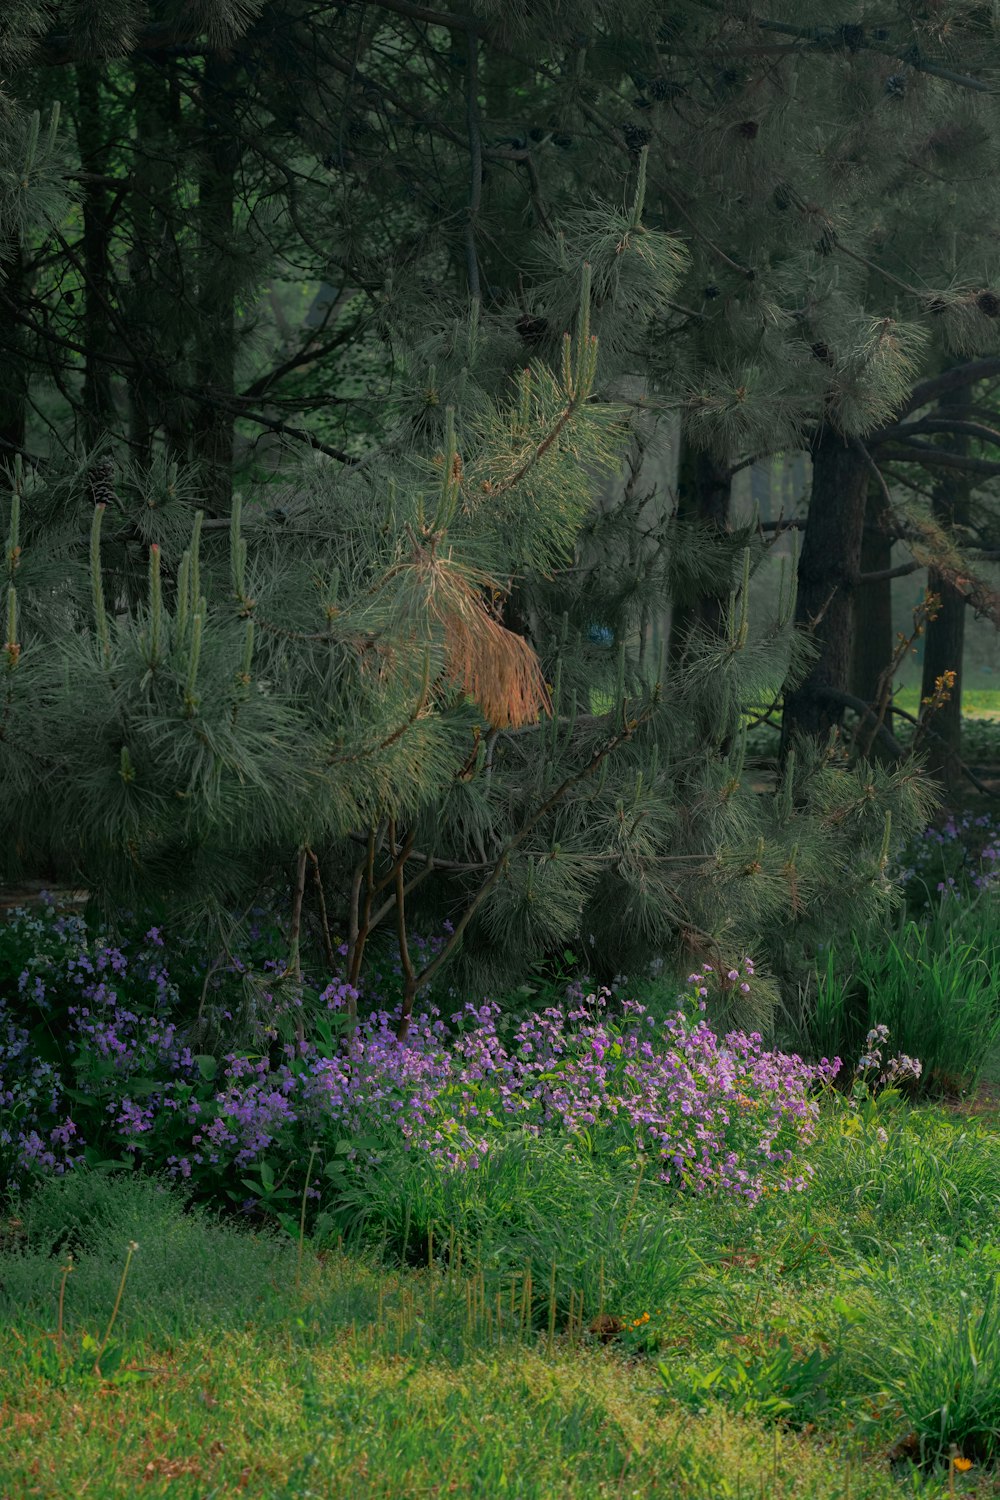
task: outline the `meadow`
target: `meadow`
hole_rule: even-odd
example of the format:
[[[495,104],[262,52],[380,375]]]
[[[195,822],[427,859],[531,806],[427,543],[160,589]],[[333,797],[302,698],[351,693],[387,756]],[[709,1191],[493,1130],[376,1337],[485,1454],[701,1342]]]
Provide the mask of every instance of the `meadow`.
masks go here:
[[[385,1207],[346,1241],[321,1250],[266,1229],[252,1234],[184,1203],[177,1190],[132,1174],[81,1172],[48,1182],[6,1224],[0,1268],[0,1492],[7,1496],[414,1496],[418,1495],[812,1497],[816,1500],[996,1494],[995,1452],[1000,1419],[1000,1243],[997,1212],[1000,1148],[997,1119],[882,1097],[856,1109],[828,1100],[810,1160],[816,1173],[807,1194],[767,1194],[754,1206],[716,1199],[680,1200],[669,1189],[560,1149],[508,1149],[463,1182],[421,1264],[400,1265]]]
[[[565,969],[490,1003],[426,995],[405,1049],[392,1036],[393,963],[355,1035],[344,1026],[351,989],[341,977],[288,990],[263,918],[255,951],[212,977],[155,925],[118,938],[53,905],[12,914],[0,933],[0,1164],[9,1186],[0,1224],[0,1497],[37,1496],[476,1496],[809,1497],[814,1500],[996,1494],[1000,1435],[1000,962],[994,822],[975,810],[941,819],[897,859],[908,902],[889,941],[818,955],[814,983],[775,1023],[775,1040],[718,1025],[726,1003],[759,984],[751,957],[727,973],[653,974],[602,991]],[[253,980],[263,986],[271,1030],[252,1047],[216,1044]]]

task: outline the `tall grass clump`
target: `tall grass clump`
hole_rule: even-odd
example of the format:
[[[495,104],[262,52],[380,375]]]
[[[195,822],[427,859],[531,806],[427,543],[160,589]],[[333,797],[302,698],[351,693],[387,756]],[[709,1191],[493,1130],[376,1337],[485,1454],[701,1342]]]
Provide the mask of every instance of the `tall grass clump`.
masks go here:
[[[960,1092],[976,1086],[988,1057],[1000,1038],[1000,949],[975,942],[971,925],[964,941],[961,932],[948,941],[945,924],[941,918],[928,923],[906,920],[895,933],[878,942],[869,935],[855,938],[850,948],[828,949],[817,973],[814,1003],[803,1010],[807,1050],[815,1054],[857,1056],[873,1028],[887,1027],[900,1051],[920,1058],[923,1068],[918,1088],[930,1094]]]

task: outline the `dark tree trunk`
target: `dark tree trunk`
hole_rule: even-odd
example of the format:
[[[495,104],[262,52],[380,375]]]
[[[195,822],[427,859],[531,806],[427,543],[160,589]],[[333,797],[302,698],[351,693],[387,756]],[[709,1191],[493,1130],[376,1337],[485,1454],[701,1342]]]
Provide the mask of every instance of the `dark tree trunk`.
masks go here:
[[[731,479],[728,466],[721,464],[710,455],[682,441],[677,483],[677,521],[681,524],[700,524],[716,530],[720,535],[730,530]],[[713,633],[721,633],[726,605],[731,589],[730,568],[728,562],[719,569],[720,587],[705,590],[694,596],[677,598],[671,612],[668,653],[671,664],[677,665],[683,660],[691,634],[699,624]]]
[[[141,461],[149,462],[157,432],[163,432],[170,457],[181,462],[189,457],[185,408],[171,388],[171,381],[183,381],[187,291],[173,229],[181,210],[176,202],[176,163],[179,159],[178,108],[171,95],[171,61],[163,56],[134,61],[134,109],[135,131],[134,165],[130,195],[132,239],[129,262],[132,296],[128,319],[141,352],[139,363],[129,382],[129,425],[132,450]]]
[[[0,375],[0,464],[10,465],[15,454],[25,448],[28,386],[28,365],[23,353],[27,330],[15,320],[13,313],[22,308],[27,296],[27,270],[23,251],[19,246],[4,264],[0,264],[0,354],[4,366]]]
[[[822,739],[841,722],[844,709],[827,694],[848,692],[852,655],[854,594],[860,567],[869,472],[864,455],[832,427],[824,427],[812,447],[813,477],[809,507],[798,571],[797,623],[810,634],[818,653],[803,682],[786,690],[782,726],[782,753],[786,752],[795,734]]]
[[[98,442],[110,425],[114,410],[110,368],[106,358],[112,346],[109,246],[110,224],[110,200],[104,181],[108,174],[108,154],[105,125],[102,117],[98,68],[81,64],[76,67],[77,109],[76,131],[81,167],[87,175],[83,191],[83,254],[85,278],[84,334],[85,358],[83,394],[85,441],[89,447]]]
[[[935,692],[937,680],[950,670],[955,673],[954,685],[947,700],[929,721],[934,735],[928,735],[923,745],[928,773],[943,782],[948,789],[954,788],[961,779],[960,768],[962,725],[962,668],[967,604],[963,595],[937,569],[928,568],[928,592],[940,596],[940,606],[935,618],[929,620],[926,627],[922,679],[922,697],[932,697]],[[960,473],[952,472],[936,484],[932,496],[932,509],[935,519],[948,529],[967,520],[970,486]],[[942,417],[968,420],[972,403],[972,388],[966,385],[942,397],[937,410]],[[964,451],[968,446],[966,438],[949,435],[946,444],[951,451]]]
[[[234,394],[236,329],[235,276],[232,254],[236,192],[235,175],[239,162],[239,148],[232,127],[232,97],[237,84],[238,63],[212,55],[206,60],[203,81],[207,141],[199,184],[199,345],[197,357],[197,383],[205,398],[194,416],[195,454],[203,468],[206,499],[212,510],[227,513],[231,503],[234,424],[231,402]]]
[[[894,645],[892,605],[892,580],[885,578],[871,583],[859,583],[854,602],[853,642],[850,689],[855,696],[872,705],[876,704],[882,676],[891,664]],[[862,575],[891,569],[893,543],[883,494],[879,487],[872,485],[868,493],[865,524],[861,548],[860,569]]]

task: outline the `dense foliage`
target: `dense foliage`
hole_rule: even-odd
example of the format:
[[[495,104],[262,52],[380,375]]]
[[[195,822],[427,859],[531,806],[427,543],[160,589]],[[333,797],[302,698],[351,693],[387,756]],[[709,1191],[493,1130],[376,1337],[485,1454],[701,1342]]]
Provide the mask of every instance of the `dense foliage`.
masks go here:
[[[113,908],[150,892],[216,925],[219,953],[233,943],[233,913],[264,901],[290,911],[289,954],[328,928],[346,934],[352,984],[379,925],[455,926],[446,955],[477,989],[510,982],[515,964],[589,938],[603,978],[669,952],[679,971],[754,951],[786,992],[809,965],[820,918],[842,935],[885,908],[886,814],[900,837],[924,822],[928,798],[907,767],[849,770],[821,743],[786,760],[778,786],[745,759],[741,725],[783,682],[816,696],[853,582],[821,539],[803,548],[799,605],[790,586],[754,619],[747,602],[769,539],[728,517],[731,476],[754,455],[804,443],[865,466],[858,446],[930,393],[939,359],[991,349],[990,298],[953,287],[988,282],[991,120],[960,60],[992,78],[993,48],[983,22],[955,7],[945,69],[935,28],[908,13],[881,34],[790,33],[730,9],[683,5],[668,24],[639,4],[413,15],[406,5],[207,4],[196,13],[116,6],[11,7],[2,42],[14,64],[1,150],[11,186],[3,201],[10,380],[1,436],[19,465],[5,504],[7,608],[0,766],[4,871],[84,882]],[[645,463],[674,443],[677,416],[683,451],[676,497]],[[942,265],[936,226],[948,209],[954,256]],[[951,203],[950,173],[980,187]],[[413,972],[403,1011],[426,977]]]

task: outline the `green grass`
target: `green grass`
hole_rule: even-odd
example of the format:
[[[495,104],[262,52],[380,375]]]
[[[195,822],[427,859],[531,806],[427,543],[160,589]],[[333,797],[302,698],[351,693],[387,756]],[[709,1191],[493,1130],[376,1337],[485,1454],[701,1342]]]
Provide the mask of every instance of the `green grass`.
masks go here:
[[[882,1024],[889,1026],[890,1039],[885,1056],[900,1051],[922,1061],[921,1088],[931,1092],[970,1092],[978,1084],[982,1071],[1000,1040],[1000,939],[994,915],[993,897],[934,906],[919,920],[901,921],[895,934],[884,934],[879,944],[857,934],[849,950],[829,950],[820,969],[814,1000],[805,1016],[807,1054],[858,1058],[870,1028]]]
[[[962,708],[964,717],[994,719],[1000,718],[1000,690],[967,688],[963,686],[962,697]],[[919,683],[902,687],[895,693],[895,702],[902,708],[911,713],[916,714],[920,706],[921,692]]]
[[[345,1248],[305,1249],[298,1286],[296,1244],[225,1225],[143,1179],[87,1174],[50,1185],[21,1206],[0,1247],[0,1496],[302,1497],[369,1496],[667,1497],[818,1500],[996,1494],[1000,1404],[1000,1134],[995,1117],[967,1118],[887,1100],[852,1111],[830,1103],[813,1157],[817,1177],[807,1195],[775,1195],[756,1207],[680,1198],[658,1186],[530,1150],[451,1186],[411,1176],[406,1221],[411,1266],[394,1264],[405,1179],[387,1183]],[[129,1241],[138,1241],[98,1379],[91,1369],[119,1289]],[[448,1210],[454,1225],[418,1249],[415,1222]],[[59,1285],[70,1252],[61,1351],[57,1344]],[[950,1446],[974,1461],[967,1473],[947,1472]],[[615,1320],[607,1345],[587,1330],[601,1316]]]

